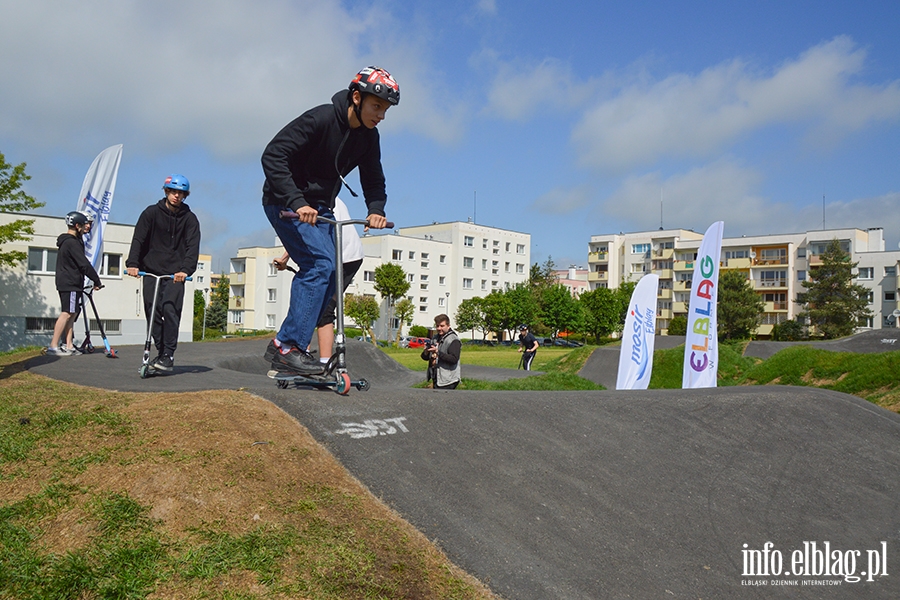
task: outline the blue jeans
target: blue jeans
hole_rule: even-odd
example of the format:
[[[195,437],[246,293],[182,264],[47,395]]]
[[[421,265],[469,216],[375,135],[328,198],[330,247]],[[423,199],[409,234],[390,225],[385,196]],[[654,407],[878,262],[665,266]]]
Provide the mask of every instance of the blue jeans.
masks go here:
[[[279,213],[286,207],[266,205],[264,211],[284,247],[298,267],[297,272],[292,279],[290,305],[287,315],[276,337],[281,342],[305,350],[309,345],[317,323],[328,301],[335,293],[335,249],[333,225],[318,221],[315,226],[295,220],[279,218]],[[333,218],[332,214],[322,212],[323,216]]]

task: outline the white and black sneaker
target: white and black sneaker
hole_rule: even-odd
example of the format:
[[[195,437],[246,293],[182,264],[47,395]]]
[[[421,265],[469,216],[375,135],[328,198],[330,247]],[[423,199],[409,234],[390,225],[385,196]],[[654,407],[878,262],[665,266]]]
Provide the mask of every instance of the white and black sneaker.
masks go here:
[[[43,354],[51,356],[72,356],[72,353],[64,346],[59,347],[48,347],[44,350]]]
[[[301,375],[315,375],[323,373],[325,369],[325,365],[321,364],[317,359],[307,352],[296,347],[292,347],[289,352],[285,353],[280,351],[276,352],[271,364],[272,369],[284,373],[295,373]]]
[[[174,362],[173,357],[166,355],[160,355],[150,363],[151,367],[157,370],[165,371],[169,372],[173,370]]]

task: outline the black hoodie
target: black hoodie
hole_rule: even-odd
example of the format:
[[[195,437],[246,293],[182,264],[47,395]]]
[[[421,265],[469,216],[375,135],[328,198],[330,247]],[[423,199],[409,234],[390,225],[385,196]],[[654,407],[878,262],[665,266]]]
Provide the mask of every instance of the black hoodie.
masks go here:
[[[55,278],[56,287],[59,292],[84,291],[84,277],[90,278],[98,288],[102,284],[99,276],[85,254],[85,248],[83,240],[79,237],[68,232],[60,235],[57,240],[58,251]]]
[[[126,263],[126,267],[136,267],[143,271],[157,275],[169,275],[182,272],[189,276],[193,274],[196,268],[199,255],[200,233],[199,221],[187,204],[182,203],[177,212],[170,211],[165,198],[143,210],[135,227],[129,254]]]
[[[286,206],[295,211],[304,206],[333,208],[341,184],[338,174],[345,176],[359,166],[359,177],[369,214],[383,215],[386,202],[385,179],[381,163],[380,140],[377,128],[369,129],[363,125],[351,130],[347,116],[350,103],[348,90],[343,90],[333,95],[331,104],[324,104],[311,109],[284,127],[267,146],[262,156],[262,164],[266,179],[263,189],[262,205]]]

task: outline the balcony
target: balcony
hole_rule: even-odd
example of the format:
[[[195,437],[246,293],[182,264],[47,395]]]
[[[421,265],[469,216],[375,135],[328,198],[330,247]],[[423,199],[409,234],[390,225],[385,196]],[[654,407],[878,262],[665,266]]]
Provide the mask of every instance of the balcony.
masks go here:
[[[588,282],[604,282],[608,281],[608,272],[605,271],[601,272],[592,272],[594,271],[588,273]]]
[[[658,275],[660,279],[673,279],[673,269],[654,269],[651,273]]]
[[[674,285],[674,291],[683,292],[690,291],[692,287],[692,279],[687,281],[675,281],[673,285]]]
[[[670,287],[669,289],[662,289],[658,290],[658,296],[657,294],[658,299],[671,300],[673,296],[673,291]]]
[[[784,311],[788,311],[788,304],[785,300],[785,302],[764,302],[764,312],[769,313]]]
[[[759,266],[788,265],[788,261],[786,257],[770,259],[762,259],[760,258],[752,259],[752,264],[754,267]]]
[[[724,261],[723,267],[729,269],[748,269],[751,265],[751,259],[747,258],[732,258]]]
[[[673,318],[673,309],[657,309],[657,318],[662,319],[669,319]]]
[[[652,253],[653,258],[664,259],[669,259],[673,258],[674,254],[674,248],[667,249],[663,249]]]
[[[674,263],[674,271],[694,271],[694,261],[680,261],[676,260]]]
[[[678,314],[686,314],[689,309],[689,304],[686,302],[676,302],[678,301],[672,303],[672,312],[677,315]]]
[[[761,290],[766,290],[770,289],[787,288],[788,286],[787,280],[766,280],[762,281],[758,280],[754,280],[754,289]]]
[[[245,278],[246,272],[233,272],[228,275],[230,284],[233,285],[243,285],[245,282]]]
[[[603,262],[608,262],[609,257],[608,252],[589,252],[588,259],[588,263]]]
[[[823,261],[821,255],[808,255],[807,259],[809,266],[819,266],[823,264]]]
[[[228,306],[229,310],[239,310],[244,308],[245,302],[245,298],[238,296],[231,296],[228,302]]]

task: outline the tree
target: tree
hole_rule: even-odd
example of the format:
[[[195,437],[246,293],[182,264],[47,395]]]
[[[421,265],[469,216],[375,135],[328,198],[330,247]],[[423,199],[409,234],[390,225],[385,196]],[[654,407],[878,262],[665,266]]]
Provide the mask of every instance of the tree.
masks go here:
[[[212,291],[210,304],[207,310],[207,327],[213,329],[217,329],[224,332],[227,327],[227,317],[230,286],[230,280],[223,272],[216,288]]]
[[[821,257],[822,265],[809,271],[809,280],[801,282],[806,291],[803,301],[807,308],[802,314],[817,331],[827,339],[831,339],[850,335],[862,320],[873,316],[868,307],[869,289],[864,286],[852,283],[857,276],[852,272],[858,263],[851,263],[849,254],[843,251],[838,240],[834,239],[828,245]]]
[[[633,281],[628,281],[622,283],[616,290],[616,295],[618,303],[618,313],[616,321],[616,333],[622,333],[629,308],[632,295],[637,284]]]
[[[371,339],[373,345],[377,345],[374,333],[372,327],[374,323],[380,315],[380,311],[378,303],[373,296],[346,294],[344,301],[344,309],[345,315],[353,320],[358,326],[364,330]]]
[[[511,317],[512,305],[509,299],[503,292],[493,291],[486,297],[482,299],[481,305],[481,309],[483,320],[483,329],[487,332],[492,332],[496,334],[498,338],[502,336],[502,332],[513,327],[511,323]]]
[[[584,328],[599,343],[600,339],[608,336],[617,330],[620,313],[620,303],[616,292],[607,288],[598,288],[593,290],[582,293],[578,300],[584,310]]]
[[[773,341],[799,341],[806,338],[805,325],[798,320],[792,319],[779,324],[774,325],[772,330],[771,337]]]
[[[203,321],[205,300],[204,295],[202,290],[196,289],[194,290],[193,309],[193,341],[199,341],[202,337]]]
[[[395,310],[399,325],[396,338],[396,343],[399,345],[404,323],[410,324],[416,307],[408,298],[403,298],[396,303]]]
[[[388,324],[392,323],[393,319],[393,310],[395,301],[406,294],[410,288],[410,284],[404,271],[401,266],[391,263],[385,263],[376,267],[374,274],[375,280],[374,288],[388,302]]]
[[[720,340],[728,340],[749,339],[759,323],[759,318],[764,309],[764,303],[762,297],[754,291],[745,274],[738,270],[726,270],[721,272],[719,282],[717,314],[718,326],[718,336]]]
[[[509,302],[509,325],[505,326],[510,330],[510,339],[514,338],[518,326],[524,324],[531,326],[536,322],[539,310],[537,301],[529,286],[519,283],[515,287],[507,289],[504,293]]]
[[[549,327],[554,337],[561,331],[568,330],[578,330],[581,326],[582,311],[580,307],[568,288],[560,284],[554,284],[543,291],[540,315],[541,320],[545,326]]]
[[[675,316],[669,321],[669,325],[667,331],[669,336],[681,336],[686,335],[687,329],[687,324],[688,320],[686,315],[679,314]]]
[[[24,212],[42,207],[44,203],[36,200],[20,189],[24,182],[31,179],[25,172],[25,162],[15,166],[6,163],[4,155],[0,152],[0,212]],[[8,224],[0,225],[0,248],[5,242],[27,241],[34,232],[33,227],[34,221],[30,219],[18,219]],[[12,250],[7,252],[0,251],[0,266],[7,266],[11,267],[27,258],[26,252]]]
[[[481,306],[483,299],[479,297],[465,299],[459,304],[455,318],[456,325],[459,330],[478,329],[484,331],[485,325],[483,314]]]

